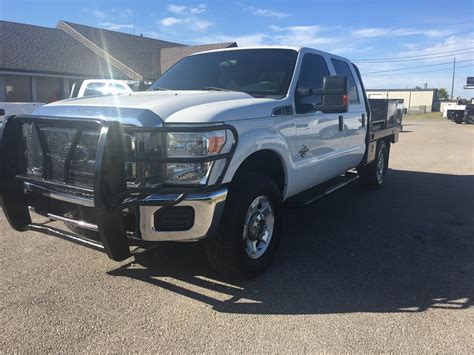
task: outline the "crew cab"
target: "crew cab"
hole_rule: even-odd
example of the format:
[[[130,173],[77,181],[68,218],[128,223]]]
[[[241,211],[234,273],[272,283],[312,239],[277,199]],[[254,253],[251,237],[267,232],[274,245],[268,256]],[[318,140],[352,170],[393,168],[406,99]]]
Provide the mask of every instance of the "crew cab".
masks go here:
[[[374,189],[384,184],[391,144],[397,142],[401,126],[401,114],[388,114],[389,100],[373,101],[374,112],[367,97],[358,68],[347,59],[310,48],[288,47],[259,47],[255,48],[236,48],[199,53],[184,58],[168,70],[145,92],[65,100],[40,107],[31,115],[7,117],[0,146],[1,172],[0,185],[3,210],[12,228],[21,231],[32,230],[68,239],[106,252],[110,258],[119,261],[163,241],[202,241],[212,266],[219,272],[242,276],[256,275],[271,263],[281,236],[284,207],[305,205],[357,179],[365,188]],[[31,218],[37,214],[48,219],[44,222],[36,222]]]

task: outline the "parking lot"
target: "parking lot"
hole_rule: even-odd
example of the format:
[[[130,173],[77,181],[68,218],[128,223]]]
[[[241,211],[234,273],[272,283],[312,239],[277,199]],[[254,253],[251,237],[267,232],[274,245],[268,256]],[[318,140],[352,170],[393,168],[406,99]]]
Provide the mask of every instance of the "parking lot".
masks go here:
[[[362,190],[355,183],[304,208],[286,210],[283,240],[273,266],[258,278],[246,282],[225,280],[214,274],[207,265],[203,251],[195,244],[163,244],[153,251],[121,263],[115,263],[101,253],[55,238],[30,232],[20,233],[11,230],[0,211],[1,264],[0,305],[0,351],[5,352],[21,351],[64,352],[69,351],[96,352],[133,350],[143,352],[224,352],[303,352],[474,352],[474,175],[474,126],[459,125],[440,119],[407,118],[398,144],[392,146],[390,168],[383,189],[369,192]]]

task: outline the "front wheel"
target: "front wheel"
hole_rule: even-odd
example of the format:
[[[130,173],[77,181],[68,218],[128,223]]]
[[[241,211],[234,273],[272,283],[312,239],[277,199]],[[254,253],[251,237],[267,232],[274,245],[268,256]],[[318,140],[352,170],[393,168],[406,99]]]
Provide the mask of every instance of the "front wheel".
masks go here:
[[[269,266],[275,254],[280,237],[282,207],[281,194],[275,182],[269,176],[253,173],[247,173],[233,181],[229,187],[229,192],[219,231],[216,235],[210,236],[205,240],[206,254],[211,265],[217,272],[227,275],[242,277],[251,277],[261,272]]]
[[[389,143],[383,140],[381,140],[377,143],[376,156],[375,160],[370,163],[364,166],[358,168],[359,178],[360,183],[364,188],[375,189],[379,188],[382,186],[388,166],[389,156]]]

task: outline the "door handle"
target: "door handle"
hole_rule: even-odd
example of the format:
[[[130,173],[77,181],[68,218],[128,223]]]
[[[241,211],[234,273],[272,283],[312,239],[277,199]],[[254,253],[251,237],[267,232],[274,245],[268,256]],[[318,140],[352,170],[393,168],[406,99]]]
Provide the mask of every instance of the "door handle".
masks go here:
[[[343,117],[341,114],[339,117],[339,131],[343,131],[344,127]]]

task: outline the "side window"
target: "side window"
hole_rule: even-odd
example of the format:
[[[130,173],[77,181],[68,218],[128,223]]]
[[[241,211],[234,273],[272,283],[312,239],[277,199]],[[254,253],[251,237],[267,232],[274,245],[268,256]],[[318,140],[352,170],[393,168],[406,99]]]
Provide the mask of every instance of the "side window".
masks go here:
[[[334,67],[337,75],[342,76],[347,76],[348,80],[349,92],[349,99],[350,103],[356,104],[360,103],[358,95],[357,87],[353,76],[348,64],[346,62],[333,58],[331,60]]]
[[[321,89],[323,84],[323,78],[330,75],[325,59],[322,56],[308,53],[304,55],[297,87],[317,89]],[[314,112],[314,105],[321,104],[322,100],[321,94],[302,98],[296,98],[296,113],[305,113]]]
[[[89,83],[86,88],[84,92],[83,96],[102,95],[104,94],[105,83]]]

